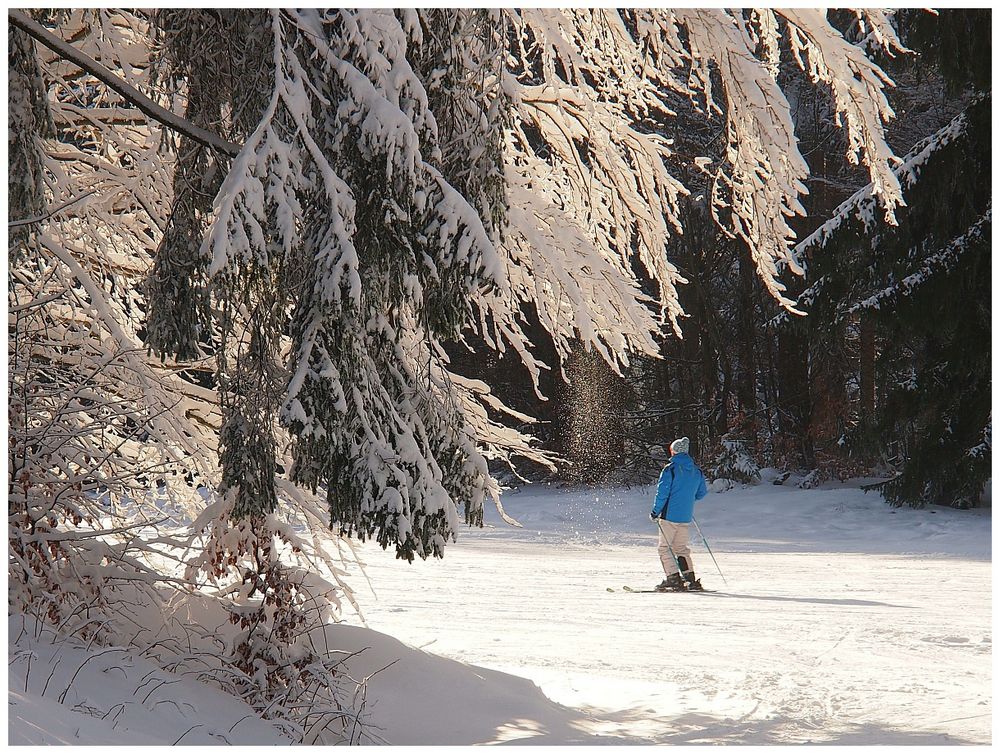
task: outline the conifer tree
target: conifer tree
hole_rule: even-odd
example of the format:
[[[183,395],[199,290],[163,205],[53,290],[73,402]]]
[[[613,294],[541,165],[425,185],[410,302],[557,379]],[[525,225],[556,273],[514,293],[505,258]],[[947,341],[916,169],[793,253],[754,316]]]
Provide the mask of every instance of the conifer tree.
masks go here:
[[[874,413],[860,416],[858,425],[844,439],[858,453],[873,454],[884,448],[895,448],[900,458],[896,476],[880,486],[890,504],[919,506],[930,503],[967,507],[976,502],[989,475],[991,453],[990,290],[991,190],[990,82],[982,61],[982,51],[988,48],[988,26],[977,11],[943,11],[936,16],[915,11],[903,25],[906,42],[946,73],[953,91],[964,99],[967,107],[946,126],[914,146],[897,168],[907,207],[897,212],[898,225],[879,223],[869,186],[844,203],[831,219],[798,246],[799,253],[812,253],[811,284],[798,301],[812,313],[806,325],[817,331],[853,320],[873,322],[878,353],[875,378],[879,386]]]
[[[456,528],[453,502],[463,504],[469,520],[477,521],[487,485],[486,466],[441,369],[433,340],[458,335],[470,293],[499,273],[495,249],[479,212],[444,178],[436,124],[424,87],[406,55],[423,33],[418,18],[381,11],[324,11],[269,12],[257,33],[270,56],[262,106],[240,99],[243,78],[259,59],[251,54],[213,92],[230,94],[230,112],[251,111],[251,130],[232,123],[233,136],[247,139],[221,185],[213,224],[197,253],[181,243],[178,250],[192,258],[191,270],[204,269],[202,284],[215,303],[216,321],[182,324],[172,309],[154,308],[153,321],[188,332],[186,338],[165,338],[153,345],[176,351],[179,344],[192,342],[194,328],[218,328],[218,381],[225,417],[221,433],[223,482],[235,519],[266,517],[277,506],[277,418],[293,433],[290,479],[325,494],[331,519],[342,533],[374,537],[406,558],[439,553]],[[213,64],[225,50],[206,50],[193,47],[202,59],[177,58],[177,68],[221,73]],[[176,302],[174,274],[149,280],[154,302]],[[174,33],[167,55],[188,52]],[[488,186],[481,191],[483,216],[490,217]],[[458,172],[451,154],[450,169],[458,180],[483,171]],[[159,253],[176,256],[168,234]],[[190,29],[199,19],[186,18],[175,26]],[[165,34],[177,18],[163,15]],[[188,111],[200,104],[189,95]],[[196,80],[189,93],[204,89]]]

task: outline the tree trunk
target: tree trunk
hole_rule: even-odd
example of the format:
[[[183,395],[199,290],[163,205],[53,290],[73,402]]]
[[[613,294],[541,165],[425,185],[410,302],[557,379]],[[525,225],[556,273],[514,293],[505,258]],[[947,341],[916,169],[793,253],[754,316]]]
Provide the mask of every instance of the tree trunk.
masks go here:
[[[778,336],[778,398],[780,405],[782,434],[793,440],[793,445],[799,452],[798,464],[806,468],[813,468],[815,463],[810,426],[811,407],[809,369],[809,345],[807,337],[786,327],[780,330]]]
[[[739,345],[739,357],[740,363],[737,394],[740,409],[745,415],[754,416],[757,410],[756,379],[758,367],[756,333],[754,318],[755,309],[753,295],[754,271],[747,254],[739,254],[739,272],[740,300],[737,338]]]
[[[876,351],[876,326],[874,318],[868,315],[862,314],[860,320],[860,349],[859,356],[861,421],[873,421],[876,403],[875,365]]]

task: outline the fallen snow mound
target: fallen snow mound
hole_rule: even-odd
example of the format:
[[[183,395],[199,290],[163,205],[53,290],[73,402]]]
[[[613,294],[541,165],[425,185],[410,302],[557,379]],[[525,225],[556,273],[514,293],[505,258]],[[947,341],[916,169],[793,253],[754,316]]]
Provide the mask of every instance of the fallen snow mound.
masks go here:
[[[196,671],[170,672],[171,663],[154,662],[134,649],[91,645],[71,637],[60,637],[28,615],[9,615],[9,745],[164,745],[181,744],[290,745],[277,724],[264,720],[238,698],[200,680]],[[578,713],[549,701],[534,683],[524,678],[476,667],[411,648],[382,633],[362,627],[338,624],[327,626],[328,644],[348,656],[343,671],[353,679],[365,680],[361,719],[351,737],[359,743],[433,744],[446,739],[474,743],[490,743],[511,720],[526,719],[537,721],[568,738],[582,737],[569,726]],[[210,626],[213,611],[219,625],[227,625],[220,607],[211,612],[207,599],[188,613]]]

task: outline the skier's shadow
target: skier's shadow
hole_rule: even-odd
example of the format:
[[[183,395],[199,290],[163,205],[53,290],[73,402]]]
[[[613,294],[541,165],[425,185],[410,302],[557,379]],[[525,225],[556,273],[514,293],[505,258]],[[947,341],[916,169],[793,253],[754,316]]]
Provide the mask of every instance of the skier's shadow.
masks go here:
[[[900,605],[869,600],[824,598],[806,598],[742,594],[727,592],[704,592],[704,596],[723,598],[745,599],[765,601],[790,602],[844,606],[881,607],[904,609],[914,609],[914,606]]]

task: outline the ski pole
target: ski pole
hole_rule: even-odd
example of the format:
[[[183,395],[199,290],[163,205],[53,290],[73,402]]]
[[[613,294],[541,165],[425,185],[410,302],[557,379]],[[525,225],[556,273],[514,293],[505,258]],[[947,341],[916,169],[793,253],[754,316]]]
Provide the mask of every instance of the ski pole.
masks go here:
[[[696,520],[693,516],[692,519],[705,546],[717,568],[725,584],[728,586],[728,582],[726,580],[709,545]]]

